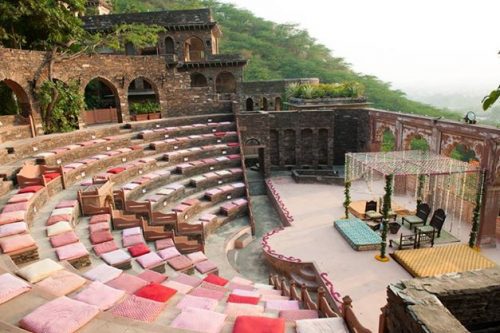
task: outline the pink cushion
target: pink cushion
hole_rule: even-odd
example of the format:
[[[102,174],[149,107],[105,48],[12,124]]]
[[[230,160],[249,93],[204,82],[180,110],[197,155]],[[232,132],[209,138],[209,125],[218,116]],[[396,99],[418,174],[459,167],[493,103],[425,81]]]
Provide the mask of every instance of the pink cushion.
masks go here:
[[[26,211],[17,211],[15,212],[1,213],[0,216],[0,225],[8,224],[10,223],[24,221],[26,215]]]
[[[144,238],[142,234],[137,234],[139,235],[133,235],[125,237],[124,236],[122,240],[123,244],[123,247],[128,247],[139,244],[144,243]]]
[[[61,208],[65,208],[74,207],[78,206],[78,200],[64,200],[57,204],[55,208],[57,209]]]
[[[98,223],[105,222],[109,223],[111,220],[111,215],[109,214],[98,214],[100,215],[95,215],[91,217],[89,222],[90,224],[94,224]]]
[[[187,254],[187,257],[192,260],[195,264],[206,260],[208,259],[205,254],[201,251],[196,251],[198,252],[195,252]]]
[[[127,273],[123,273],[115,279],[111,280],[106,283],[107,285],[116,289],[124,290],[126,293],[132,294],[148,284],[148,282],[136,276]]]
[[[34,193],[25,193],[21,194],[16,194],[11,197],[8,201],[9,204],[12,203],[26,202],[30,200],[34,195]]]
[[[45,187],[41,185],[33,185],[31,186],[27,186],[22,188],[17,192],[18,194],[29,193],[35,193],[43,189]]]
[[[89,233],[91,234],[100,231],[106,230],[110,230],[110,226],[109,223],[105,222],[101,222],[101,223],[90,224],[89,227]]]
[[[27,224],[24,222],[16,222],[12,223],[3,225],[0,225],[0,238],[23,233],[27,232],[28,230]]]
[[[180,255],[180,256],[175,257],[168,260],[167,263],[174,269],[178,271],[187,269],[193,265],[192,261],[184,255]]]
[[[169,247],[162,250],[158,251],[158,255],[164,260],[168,260],[181,255],[181,254],[177,249],[176,247]]]
[[[58,257],[60,261],[66,260],[70,260],[83,257],[89,254],[88,250],[86,248],[82,243],[78,242],[66,245],[56,248],[56,252]]]
[[[127,252],[122,249],[115,249],[117,250],[110,251],[102,254],[101,257],[106,263],[112,266],[116,266],[131,261],[131,257]]]
[[[194,308],[185,308],[172,322],[170,327],[175,328],[195,331],[199,332],[212,333],[219,333],[222,329],[227,315],[212,311]]]
[[[162,239],[155,241],[155,245],[157,250],[161,250],[169,247],[176,246],[171,238],[164,238],[166,239]]]
[[[254,289],[255,288],[251,285],[248,285],[240,284],[233,282],[231,282],[226,285],[226,287],[227,289],[232,290],[238,289],[242,290],[253,291]]]
[[[74,273],[70,272],[66,270],[59,270],[51,275],[45,279],[37,283],[36,285],[56,296],[63,296],[68,294],[78,289],[85,284],[87,280],[80,276]]]
[[[246,304],[236,303],[227,303],[224,313],[228,315],[229,318],[236,318],[240,316],[262,316],[265,308],[261,305]]]
[[[94,245],[93,248],[96,255],[100,256],[105,253],[113,251],[117,249],[118,249],[118,247],[115,242],[114,240],[111,240],[109,241]]]
[[[209,272],[214,272],[212,271],[217,270],[217,265],[211,261],[210,260],[206,260],[195,264],[195,268],[202,274],[205,274]]]
[[[109,230],[102,230],[104,231],[100,231],[90,234],[90,240],[93,245],[98,244],[109,241],[114,240],[113,236]]]
[[[203,288],[217,291],[225,293],[229,290],[224,287],[210,283],[203,281],[200,285],[201,288]]]
[[[151,322],[155,320],[160,314],[164,308],[166,303],[162,303],[154,301],[144,298],[133,295],[129,295],[124,301],[113,308],[110,312],[115,315],[131,319],[143,321],[147,322]]]
[[[0,275],[0,305],[19,295],[29,291],[31,287],[28,283],[16,277],[9,273],[5,273]]]
[[[65,297],[61,297],[45,303],[23,318],[20,322],[20,327],[34,333],[50,333],[75,332],[96,316],[99,312],[98,308],[94,306]]]
[[[160,283],[166,280],[167,276],[158,272],[146,269],[141,273],[137,275],[140,278],[148,282],[153,283]]]
[[[73,215],[53,215],[55,216],[50,216],[46,223],[47,226],[50,226],[59,222],[68,221],[66,222],[71,222],[73,217],[71,216]]]
[[[314,310],[302,309],[298,310],[283,310],[279,312],[279,318],[283,318],[287,321],[293,321],[307,319],[313,319],[318,318],[318,311]]]
[[[50,240],[52,247],[55,248],[59,247],[78,242],[79,238],[78,237],[74,231],[70,231],[65,233],[64,233],[51,237]]]
[[[98,307],[102,311],[107,310],[120,300],[126,295],[125,291],[116,289],[108,286],[98,281],[94,281],[86,288],[76,295],[74,298],[79,301]]]
[[[188,275],[183,273],[179,273],[173,280],[179,283],[181,283],[195,287],[199,286],[203,281],[203,280],[195,276]]]
[[[168,280],[168,281],[161,283],[164,285],[169,288],[177,290],[177,292],[181,293],[182,294],[187,294],[194,288],[190,286],[180,283],[177,282],[172,280]]]
[[[0,240],[0,246],[3,252],[4,253],[8,253],[23,249],[28,248],[36,244],[35,241],[30,234],[22,234],[20,235],[16,235],[7,237]]]
[[[266,301],[266,311],[269,310],[298,310],[299,306],[298,301],[294,300],[270,300]]]
[[[148,268],[152,268],[158,266],[164,262],[160,256],[156,253],[154,252],[150,252],[148,253],[140,256],[136,258],[136,260],[141,266],[141,267],[146,269]]]
[[[225,293],[224,291],[220,291],[208,289],[206,288],[199,287],[194,289],[190,292],[190,295],[214,299],[219,301],[220,300],[225,297]]]
[[[177,308],[182,310],[189,307],[194,308],[196,308],[208,310],[214,310],[218,303],[217,300],[211,298],[207,298],[190,295],[185,295],[181,300],[176,306]]]
[[[142,231],[141,227],[135,227],[131,228],[127,228],[122,230],[122,236],[125,237],[131,236],[134,235],[142,235]]]

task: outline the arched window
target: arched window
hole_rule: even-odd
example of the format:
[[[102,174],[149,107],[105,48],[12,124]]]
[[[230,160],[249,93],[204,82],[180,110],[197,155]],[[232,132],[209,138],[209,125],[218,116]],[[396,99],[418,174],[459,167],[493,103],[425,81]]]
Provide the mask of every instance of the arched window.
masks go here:
[[[84,97],[86,105],[85,122],[88,125],[100,123],[108,123],[121,122],[120,102],[119,104],[117,91],[113,84],[108,80],[99,77],[92,80],[86,85]]]
[[[159,98],[156,87],[152,81],[143,77],[139,77],[130,82],[128,89],[128,100],[129,110],[135,120],[139,120],[156,119],[160,118],[160,109]]]
[[[192,73],[191,76],[191,87],[205,87],[208,85],[206,77],[203,74],[199,73]]]
[[[171,37],[167,36],[165,39],[165,52],[168,56],[169,55],[175,54],[175,46],[174,41]]]
[[[428,151],[429,149],[429,145],[426,139],[424,138],[420,135],[417,135],[413,137],[409,143],[409,146],[410,150],[417,150]]]
[[[254,104],[253,99],[249,97],[249,98],[246,99],[246,110],[249,111],[253,111],[254,109]]]
[[[280,111],[281,109],[281,105],[282,101],[280,97],[276,97],[275,100],[275,111]]]
[[[394,151],[394,150],[396,146],[396,140],[395,136],[390,129],[386,129],[383,133],[382,138],[381,151],[383,152],[387,152]]]
[[[228,72],[222,72],[217,76],[216,81],[216,92],[219,93],[235,93],[236,91],[236,80],[233,74]]]
[[[268,101],[266,97],[263,97],[262,100],[262,109],[265,111],[269,110],[268,109]]]
[[[199,61],[204,60],[205,56],[205,49],[204,44],[202,40],[196,37],[190,37],[184,44],[184,60],[187,62]]]

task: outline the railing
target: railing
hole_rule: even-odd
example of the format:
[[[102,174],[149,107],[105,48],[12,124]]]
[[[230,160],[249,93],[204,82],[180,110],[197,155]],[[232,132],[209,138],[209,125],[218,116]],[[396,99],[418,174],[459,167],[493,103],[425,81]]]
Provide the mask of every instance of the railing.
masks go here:
[[[240,151],[241,163],[243,171],[243,178],[245,186],[245,194],[248,200],[248,215],[251,228],[252,235],[255,235],[255,222],[253,214],[253,206],[251,200],[249,188],[249,184],[246,172],[245,157],[240,129],[239,124],[238,117],[235,116],[236,129],[238,137],[238,141],[240,145]]]

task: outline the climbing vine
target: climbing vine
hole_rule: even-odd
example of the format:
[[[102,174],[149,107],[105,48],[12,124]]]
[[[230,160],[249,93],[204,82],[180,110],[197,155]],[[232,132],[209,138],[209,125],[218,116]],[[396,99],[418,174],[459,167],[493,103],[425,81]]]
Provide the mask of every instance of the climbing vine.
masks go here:
[[[391,206],[392,189],[393,175],[385,175],[385,193],[383,198],[382,215],[383,215],[381,237],[382,239],[379,258],[383,261],[386,261],[386,252],[387,242],[388,220],[388,214],[390,210]]]
[[[472,226],[469,241],[469,247],[473,248],[476,246],[477,236],[479,229],[480,212],[482,201],[483,194],[484,190],[484,185],[486,173],[484,170],[481,173],[479,184],[477,189],[475,201],[475,206],[473,211],[473,215]]]
[[[425,175],[422,174],[418,176],[418,180],[417,195],[417,211],[419,206],[422,203],[423,199],[423,190],[425,182]]]
[[[351,183],[350,181],[346,181],[345,184],[344,194],[345,196],[345,200],[343,204],[343,205],[345,209],[345,218],[347,219],[349,216],[349,211],[348,209],[351,202],[350,191]]]
[[[40,111],[45,133],[69,132],[78,128],[78,118],[81,110],[85,108],[84,96],[80,91],[78,82],[72,81],[67,84],[58,80],[46,80],[37,90],[37,97],[40,102]]]

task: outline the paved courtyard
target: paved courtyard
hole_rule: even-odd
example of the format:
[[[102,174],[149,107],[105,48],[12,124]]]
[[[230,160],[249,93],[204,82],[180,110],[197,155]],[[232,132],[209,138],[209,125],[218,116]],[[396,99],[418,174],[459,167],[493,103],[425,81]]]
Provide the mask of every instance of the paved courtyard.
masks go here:
[[[272,178],[274,184],[286,206],[294,218],[293,225],[271,238],[270,242],[273,248],[279,253],[300,258],[304,261],[314,261],[319,265],[320,269],[328,274],[336,289],[342,296],[349,295],[353,300],[354,309],[362,323],[374,332],[378,331],[378,325],[380,310],[386,303],[386,288],[388,284],[411,278],[410,274],[405,271],[400,265],[393,260],[386,263],[382,263],[373,259],[378,251],[354,251],[333,226],[333,221],[343,216],[343,209],[342,204],[344,197],[343,186],[314,184],[296,184],[291,177],[279,175]],[[351,191],[352,200],[361,200],[377,198],[382,190],[383,184],[375,184],[371,187],[361,181],[353,183]],[[467,240],[470,229],[469,225],[450,220],[443,228],[448,231],[453,226],[452,234],[463,241]],[[500,265],[500,243],[496,249],[483,249],[482,253]],[[411,197],[394,197],[394,201],[403,206],[410,208],[416,206]],[[390,253],[394,251],[388,247]]]

